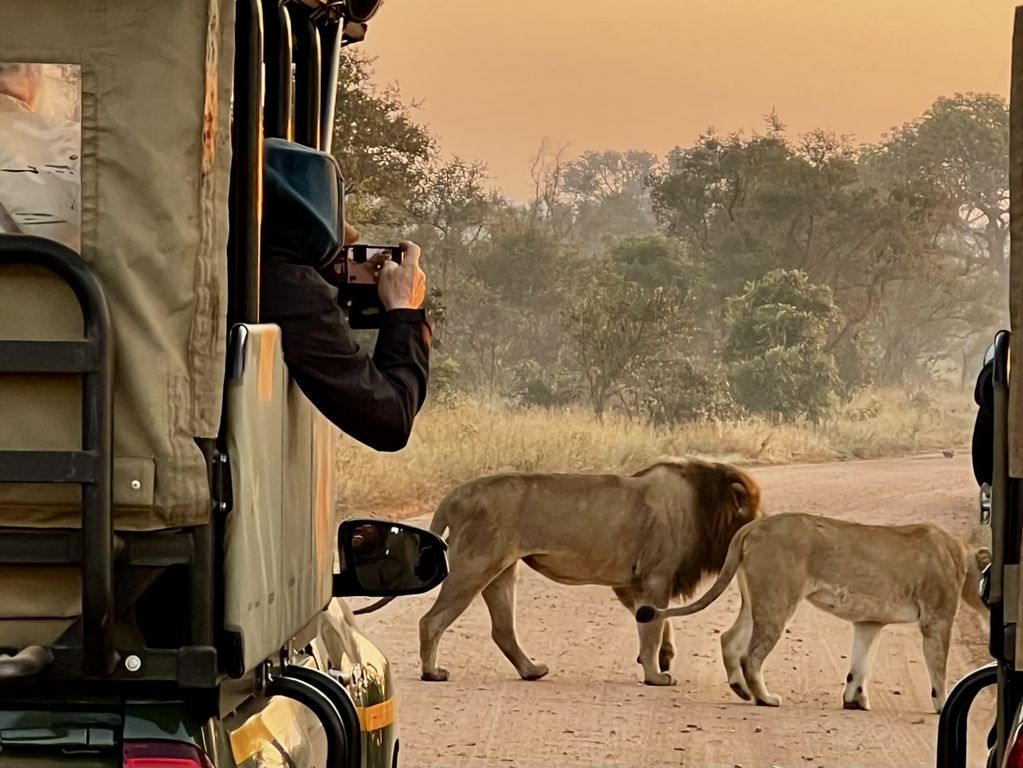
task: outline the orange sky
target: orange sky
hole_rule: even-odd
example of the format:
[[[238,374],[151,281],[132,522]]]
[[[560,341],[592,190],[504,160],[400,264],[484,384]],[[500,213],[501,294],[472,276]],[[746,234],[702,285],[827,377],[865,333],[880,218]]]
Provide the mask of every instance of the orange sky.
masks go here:
[[[688,144],[710,124],[723,131],[762,127],[762,115],[774,108],[793,132],[824,126],[868,142],[885,130],[921,113],[938,95],[962,91],[984,91],[1007,95],[1013,0],[614,0],[386,0],[362,48],[375,57],[378,80],[398,83],[405,98],[424,101],[420,116],[441,137],[444,151],[487,163],[495,183],[516,198],[528,194],[530,161],[544,137],[577,153],[588,149],[644,149],[661,154],[677,144]]]

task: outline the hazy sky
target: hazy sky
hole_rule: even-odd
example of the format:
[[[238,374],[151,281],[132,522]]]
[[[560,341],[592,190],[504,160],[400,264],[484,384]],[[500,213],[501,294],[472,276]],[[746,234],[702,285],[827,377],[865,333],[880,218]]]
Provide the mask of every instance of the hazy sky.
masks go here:
[[[386,0],[362,48],[377,58],[376,69],[380,82],[397,82],[405,98],[424,101],[419,115],[441,138],[443,151],[487,163],[494,183],[518,198],[529,191],[529,162],[544,138],[575,153],[591,149],[645,149],[660,154],[691,141],[711,124],[722,131],[763,127],[762,116],[773,108],[794,133],[822,126],[869,142],[888,129],[918,115],[938,96],[966,90],[1008,94],[1013,0],[523,0]]]

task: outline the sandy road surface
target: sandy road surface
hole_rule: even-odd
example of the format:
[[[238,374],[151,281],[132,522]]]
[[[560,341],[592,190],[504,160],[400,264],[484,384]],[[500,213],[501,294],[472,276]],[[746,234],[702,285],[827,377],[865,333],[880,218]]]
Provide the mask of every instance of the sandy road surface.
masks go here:
[[[883,633],[874,672],[871,712],[844,712],[840,704],[851,641],[851,626],[805,604],[798,609],[788,632],[764,665],[767,685],[784,699],[781,709],[769,710],[740,702],[728,689],[720,660],[719,636],[735,617],[739,598],[734,584],[719,602],[694,619],[676,621],[675,687],[659,689],[642,686],[634,623],[606,588],[558,586],[520,565],[517,615],[520,638],[528,653],[551,667],[550,676],[539,682],[522,682],[490,639],[489,617],[479,597],[445,635],[441,644],[440,663],[451,671],[450,683],[425,683],[418,680],[418,620],[432,602],[433,595],[403,599],[362,619],[362,625],[393,661],[399,688],[403,765],[408,766],[860,766],[933,766],[937,718],[930,709],[929,686],[916,627],[888,627]],[[873,523],[935,521],[956,532],[965,532],[975,523],[976,493],[967,455],[950,460],[940,457],[757,469],[754,473],[763,486],[768,512],[802,511]],[[985,659],[984,639],[971,611],[961,608],[949,666],[950,683]]]

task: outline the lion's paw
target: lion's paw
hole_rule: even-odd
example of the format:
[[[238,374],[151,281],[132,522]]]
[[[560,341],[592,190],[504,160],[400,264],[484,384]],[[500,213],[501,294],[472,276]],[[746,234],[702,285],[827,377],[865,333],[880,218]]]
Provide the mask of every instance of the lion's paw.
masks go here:
[[[545,677],[549,672],[548,666],[543,664],[535,664],[530,668],[525,671],[525,673],[520,672],[521,679],[528,681],[536,681]]]
[[[449,680],[449,674],[447,670],[439,667],[432,670],[424,670],[421,675],[421,679],[424,681],[433,682],[443,682]]]
[[[644,684],[652,686],[672,686],[677,684],[671,674],[662,672],[661,673],[646,677],[644,680]]]
[[[744,683],[736,682],[729,682],[730,689],[741,699],[745,701],[748,701],[752,700],[752,695],[746,687]]]
[[[757,706],[774,707],[779,707],[781,704],[781,698],[774,695],[768,695],[763,698],[758,698],[756,702]]]
[[[846,693],[843,697],[843,709],[850,710],[869,711],[871,708],[868,696],[866,692],[862,686],[857,686],[853,690],[851,684],[847,689]]]

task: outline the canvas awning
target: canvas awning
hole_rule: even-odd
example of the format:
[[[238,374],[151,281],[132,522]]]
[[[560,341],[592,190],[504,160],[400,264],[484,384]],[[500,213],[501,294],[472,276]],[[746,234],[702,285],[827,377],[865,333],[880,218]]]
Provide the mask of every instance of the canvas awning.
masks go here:
[[[106,0],[6,0],[0,4],[0,62],[77,64],[81,78],[80,199],[81,254],[97,273],[110,303],[115,337],[115,525],[121,530],[146,530],[202,523],[209,515],[207,468],[195,440],[217,436],[223,395],[226,337],[227,207],[230,166],[230,120],[234,41],[234,3],[227,0],[161,0],[157,2],[110,2]],[[80,438],[77,381],[7,376],[0,379],[0,450],[74,450]],[[81,316],[70,293],[44,272],[10,267],[0,273],[0,339],[71,339],[81,335]],[[68,526],[79,520],[78,487],[12,486],[0,486],[0,525]],[[3,129],[4,112],[0,111],[0,151],[16,132]]]

